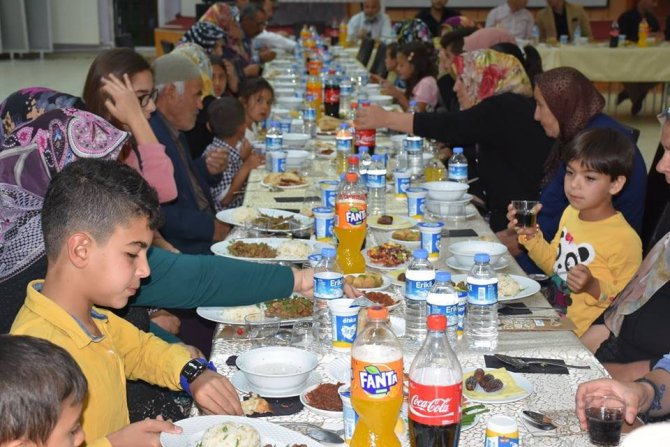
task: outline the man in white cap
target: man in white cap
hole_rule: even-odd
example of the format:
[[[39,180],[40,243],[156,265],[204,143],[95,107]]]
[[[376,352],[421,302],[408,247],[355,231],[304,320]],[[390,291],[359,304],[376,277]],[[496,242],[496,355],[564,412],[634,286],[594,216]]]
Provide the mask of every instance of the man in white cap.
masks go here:
[[[159,93],[156,102],[157,109],[150,120],[150,124],[159,141],[165,145],[167,155],[171,158],[174,166],[174,176],[178,192],[177,199],[161,207],[165,222],[161,228],[162,235],[179,250],[186,253],[198,254],[211,254],[209,248],[213,242],[222,240],[229,230],[228,226],[218,221],[214,215],[214,208],[208,187],[218,184],[221,172],[227,167],[227,154],[223,152],[214,152],[206,158],[192,160],[187,142],[182,132],[190,130],[194,127],[198,113],[202,108],[202,78],[199,70],[193,62],[184,56],[173,54],[166,54],[155,60],[152,66],[154,72],[156,87]]]

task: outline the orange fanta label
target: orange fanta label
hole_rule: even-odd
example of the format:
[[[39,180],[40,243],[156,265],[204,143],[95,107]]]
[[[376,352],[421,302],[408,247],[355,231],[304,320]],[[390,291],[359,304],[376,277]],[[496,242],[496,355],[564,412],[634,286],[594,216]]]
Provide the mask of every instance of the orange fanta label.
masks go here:
[[[366,230],[367,206],[366,202],[361,200],[336,201],[335,212],[335,227],[342,230]]]

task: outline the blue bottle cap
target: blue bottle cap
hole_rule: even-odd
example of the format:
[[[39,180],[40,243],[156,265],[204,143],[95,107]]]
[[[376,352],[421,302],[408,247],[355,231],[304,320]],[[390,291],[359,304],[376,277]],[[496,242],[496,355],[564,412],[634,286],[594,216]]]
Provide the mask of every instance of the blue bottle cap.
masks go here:
[[[435,278],[436,282],[446,282],[451,281],[451,273],[446,271],[438,271]]]
[[[336,249],[331,247],[326,247],[328,248],[322,248],[321,253],[322,256],[327,258],[331,258],[335,257],[336,253]]]
[[[458,154],[463,153],[463,148],[461,147],[454,147],[453,149],[453,153]]]
[[[380,154],[376,154],[372,156],[372,160],[375,161],[383,161],[384,157],[384,156]]]
[[[343,129],[343,130],[348,128],[348,124],[346,123],[341,123],[339,127],[341,128],[339,129]]]
[[[486,263],[490,262],[490,257],[488,254],[484,253],[476,253],[474,257],[474,261],[477,263]]]
[[[414,258],[419,259],[426,259],[428,258],[428,254],[427,250],[423,249],[416,249],[418,250],[414,250],[413,255]]]
[[[365,146],[360,146],[358,150],[359,154],[363,153],[367,153],[369,150],[369,148]]]

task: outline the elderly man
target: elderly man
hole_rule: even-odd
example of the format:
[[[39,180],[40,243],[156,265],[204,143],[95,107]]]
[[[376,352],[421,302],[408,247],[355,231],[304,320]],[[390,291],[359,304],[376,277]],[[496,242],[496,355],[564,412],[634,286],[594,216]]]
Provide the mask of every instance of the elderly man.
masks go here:
[[[347,41],[353,43],[366,37],[370,37],[376,40],[386,37],[391,37],[393,33],[390,20],[387,14],[382,9],[381,0],[365,0],[363,3],[363,10],[351,17],[348,23],[348,30]]]
[[[277,56],[275,52],[265,48],[255,51],[253,44],[253,39],[261,34],[264,30],[267,23],[267,17],[263,8],[257,4],[252,3],[242,9],[239,20],[243,35],[242,42],[247,53],[251,55],[253,64],[260,64],[271,61]]]
[[[530,39],[532,35],[532,30],[534,23],[534,18],[530,11],[526,7],[529,0],[507,0],[507,2],[497,7],[490,11],[487,17],[485,27],[500,27],[504,29],[517,39]]]
[[[174,166],[174,176],[178,192],[177,200],[161,206],[165,221],[160,230],[164,237],[182,252],[196,254],[210,254],[210,247],[213,242],[223,240],[229,229],[226,225],[216,220],[214,216],[214,207],[209,192],[209,187],[217,184],[223,171],[227,165],[227,154],[222,151],[192,161],[187,141],[183,133],[194,127],[198,113],[202,108],[202,80],[197,66],[183,55],[167,54],[156,59],[152,66],[159,95],[156,101],[156,111],[150,119],[150,124],[157,138],[163,145]]]
[[[446,7],[447,0],[431,0],[431,7],[423,9],[417,14],[416,18],[421,19],[428,27],[433,37],[439,37],[441,34],[441,25],[449,18],[455,16],[460,16],[460,11]]]
[[[571,41],[575,29],[578,23],[581,30],[581,35],[590,39],[592,36],[589,20],[583,7],[560,0],[547,0],[548,6],[538,12],[536,20],[540,33],[540,41],[551,40],[555,41],[562,35],[567,35]]]

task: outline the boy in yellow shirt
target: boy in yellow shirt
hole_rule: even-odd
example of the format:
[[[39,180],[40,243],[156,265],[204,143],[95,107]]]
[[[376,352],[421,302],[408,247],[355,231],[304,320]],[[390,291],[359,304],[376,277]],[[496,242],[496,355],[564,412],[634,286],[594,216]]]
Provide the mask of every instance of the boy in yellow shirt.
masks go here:
[[[633,146],[628,138],[616,130],[603,128],[585,130],[576,136],[566,149],[563,159],[566,165],[564,189],[570,204],[565,210],[561,218],[558,231],[551,243],[546,242],[537,226],[533,228],[517,228],[516,211],[511,205],[508,209],[509,228],[515,228],[519,236],[519,241],[528,251],[530,258],[566,293],[567,317],[577,326],[576,333],[579,337],[594,323],[633,276],[641,262],[642,251],[640,238],[622,215],[613,208],[612,197],[621,191],[632,170],[633,160]]]
[[[203,359],[193,359],[182,345],[167,343],[150,334],[140,331],[131,324],[108,311],[95,307],[123,308],[139,288],[140,280],[150,274],[146,254],[159,219],[159,205],[156,193],[136,171],[115,161],[82,159],[72,163],[53,179],[46,194],[42,211],[42,226],[48,263],[45,281],[32,281],[27,288],[27,297],[11,328],[11,334],[24,334],[46,339],[68,351],[79,365],[88,381],[89,394],[84,406],[82,422],[88,446],[139,446],[158,445],[160,432],[179,432],[179,428],[168,422],[160,420],[147,420],[129,425],[125,386],[126,379],[140,379],[156,385],[189,392],[202,409],[209,413],[242,414],[239,398],[231,384]]]

